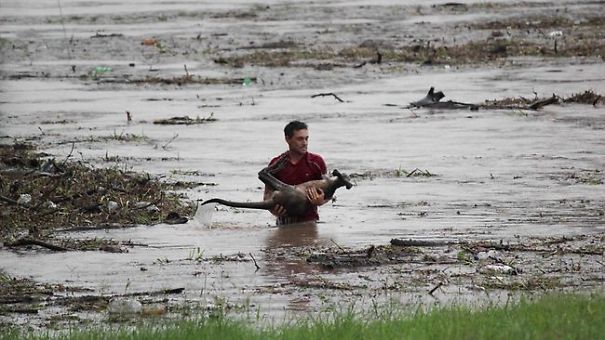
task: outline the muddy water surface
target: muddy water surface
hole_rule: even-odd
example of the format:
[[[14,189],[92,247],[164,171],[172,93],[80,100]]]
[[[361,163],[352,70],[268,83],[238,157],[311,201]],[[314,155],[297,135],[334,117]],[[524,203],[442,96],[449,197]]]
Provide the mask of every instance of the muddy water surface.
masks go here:
[[[28,139],[58,158],[70,156],[99,167],[114,166],[163,176],[167,180],[192,180],[213,184],[182,191],[191,200],[215,197],[243,201],[261,199],[262,184],[255,175],[272,157],[285,150],[282,128],[289,120],[300,119],[310,124],[310,150],[323,155],[330,168],[351,174],[356,186],[337,192],[337,200],[320,208],[321,221],[316,225],[276,228],[269,212],[218,207],[200,211],[186,224],[61,233],[67,238],[111,238],[136,243],[127,253],[19,251],[1,248],[0,268],[10,275],[30,277],[38,281],[88,288],[96,294],[116,294],[185,288],[184,292],[163,301],[170,306],[190,305],[214,308],[219,304],[257,311],[271,321],[354,302],[384,301],[440,303],[447,301],[501,301],[512,288],[509,278],[495,279],[511,285],[476,286],[477,266],[458,262],[460,248],[451,246],[402,251],[410,260],[340,268],[307,261],[311,254],[330,252],[345,253],[388,244],[392,238],[453,242],[482,241],[529,243],[536,239],[564,237],[602,247],[604,230],[605,107],[573,104],[547,106],[539,111],[511,110],[434,110],[405,108],[409,102],[422,98],[432,85],[446,93],[446,99],[476,103],[504,97],[566,95],[589,90],[605,94],[605,69],[600,61],[518,58],[502,67],[433,67],[368,65],[360,70],[348,67],[324,71],[307,68],[224,67],[215,65],[207,56],[183,53],[182,40],[201,45],[196,37],[200,31],[204,45],[226,48],[292,35],[310,44],[316,31],[361,26],[365,2],[291,5],[275,1],[256,6],[243,2],[202,3],[198,1],[171,3],[158,2],[89,4],[77,1],[62,1],[65,27],[60,24],[54,1],[40,2],[23,12],[19,2],[2,2],[2,38],[35,47],[7,54],[2,65],[0,131],[2,142]],[[555,263],[581,261],[590,283],[566,275],[557,288],[589,290],[603,285],[602,251],[588,254],[571,253],[546,264],[527,252],[517,260],[524,272],[532,275]],[[192,74],[237,79],[251,76],[257,80],[248,85],[190,85],[132,84],[120,80],[124,77],[183,75],[185,63]],[[158,54],[139,43],[145,37],[174,37],[174,52]],[[184,116],[217,119],[203,124],[183,126],[153,125],[153,120]],[[265,18],[266,13],[300,13],[306,31],[299,31],[296,23]],[[100,41],[88,38],[98,32],[125,34],[125,41]],[[383,5],[400,9],[399,21],[412,17],[412,8],[385,1]],[[87,75],[98,65],[111,66],[113,70],[94,79]],[[367,14],[371,29],[394,27]],[[341,103],[331,96],[310,98],[322,92],[333,92],[345,101]],[[324,16],[338,9],[335,21],[326,21]],[[441,282],[442,287],[433,296],[426,293]],[[345,29],[343,37],[350,42],[354,35]],[[64,37],[82,38],[71,45]],[[522,278],[526,288],[530,288],[530,276]],[[132,113],[133,121],[127,123],[125,111]]]

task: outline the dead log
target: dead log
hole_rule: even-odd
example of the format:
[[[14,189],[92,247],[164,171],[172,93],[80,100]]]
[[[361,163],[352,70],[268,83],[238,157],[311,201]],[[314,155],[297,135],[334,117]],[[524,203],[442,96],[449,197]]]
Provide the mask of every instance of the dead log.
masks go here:
[[[555,94],[553,94],[552,97],[546,99],[540,100],[530,105],[529,104],[529,109],[534,110],[538,110],[543,107],[551,104],[558,103],[558,96],[557,98]]]
[[[391,245],[403,247],[408,247],[412,246],[419,247],[432,247],[452,245],[457,244],[456,242],[448,241],[437,241],[419,240],[415,240],[411,239],[405,240],[395,238],[390,241]]]
[[[30,245],[35,245],[43,247],[51,250],[58,251],[68,251],[69,249],[67,248],[52,244],[41,240],[29,238],[22,238],[10,243],[6,243],[5,245],[11,247],[25,246]]]
[[[119,295],[122,297],[135,296],[146,296],[159,295],[174,294],[178,294],[182,293],[185,289],[186,288],[176,288],[172,289],[166,289],[157,291],[145,292],[137,292]]]

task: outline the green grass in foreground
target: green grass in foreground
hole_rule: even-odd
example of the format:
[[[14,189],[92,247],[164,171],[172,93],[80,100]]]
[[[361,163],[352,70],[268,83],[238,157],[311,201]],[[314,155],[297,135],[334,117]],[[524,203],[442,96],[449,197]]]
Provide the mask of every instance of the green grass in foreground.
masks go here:
[[[189,321],[168,325],[163,330],[156,326],[140,327],[133,330],[98,330],[74,331],[69,335],[59,338],[72,339],[432,339],[601,339],[605,333],[605,294],[588,296],[574,295],[550,295],[533,302],[525,300],[507,307],[492,307],[481,310],[472,310],[468,307],[450,307],[434,310],[428,313],[420,312],[410,315],[403,314],[399,317],[375,320],[364,320],[361,316],[350,313],[341,314],[330,321],[322,320],[307,320],[291,325],[259,329],[249,326],[245,323],[224,318]],[[44,339],[47,337],[36,337],[36,339]]]

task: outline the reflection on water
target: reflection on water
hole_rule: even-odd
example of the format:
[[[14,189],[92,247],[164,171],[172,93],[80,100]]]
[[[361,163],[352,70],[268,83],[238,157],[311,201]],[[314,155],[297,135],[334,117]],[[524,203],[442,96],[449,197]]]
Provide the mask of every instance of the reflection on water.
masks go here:
[[[318,271],[317,267],[306,262],[305,251],[305,247],[312,247],[327,244],[329,241],[319,236],[318,227],[315,222],[309,222],[297,224],[278,226],[266,237],[265,264],[262,269],[265,276],[272,277],[279,283],[288,283],[304,281],[307,277],[316,275]],[[309,310],[311,298],[308,293],[301,296],[293,296],[287,299],[287,309],[292,310]]]
[[[268,248],[289,247],[296,247],[313,246],[320,242],[317,224],[314,222],[307,222],[305,223],[301,223],[281,226],[276,228],[273,233],[272,233],[267,237],[266,244]]]

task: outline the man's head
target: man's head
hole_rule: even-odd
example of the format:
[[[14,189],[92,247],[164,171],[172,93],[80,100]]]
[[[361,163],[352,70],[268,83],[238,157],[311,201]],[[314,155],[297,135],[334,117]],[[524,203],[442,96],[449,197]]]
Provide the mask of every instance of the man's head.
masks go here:
[[[307,130],[308,128],[307,124],[303,122],[296,120],[292,121],[286,125],[284,129],[284,133],[286,138],[292,137],[296,130],[300,130],[302,129]]]
[[[284,131],[286,141],[289,146],[290,152],[300,155],[307,153],[308,141],[309,137],[307,124],[303,122],[297,121],[292,121],[285,126]]]

